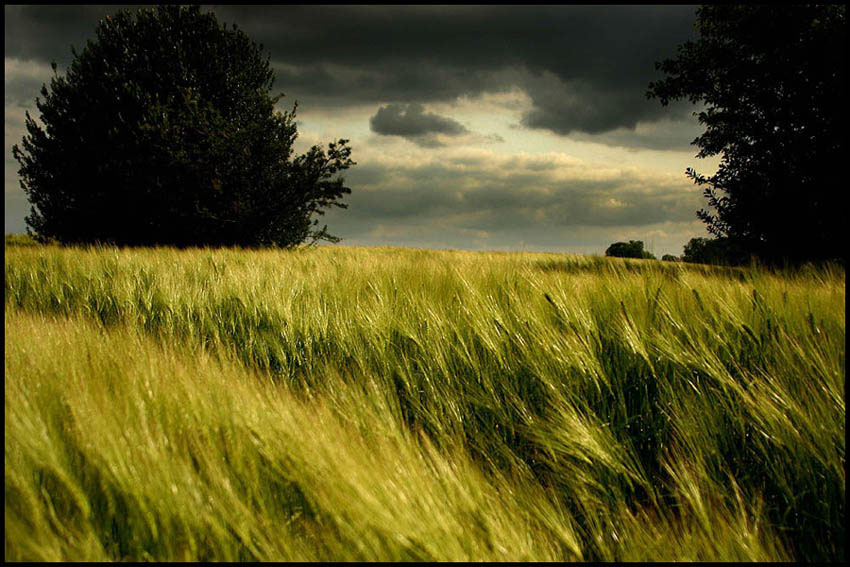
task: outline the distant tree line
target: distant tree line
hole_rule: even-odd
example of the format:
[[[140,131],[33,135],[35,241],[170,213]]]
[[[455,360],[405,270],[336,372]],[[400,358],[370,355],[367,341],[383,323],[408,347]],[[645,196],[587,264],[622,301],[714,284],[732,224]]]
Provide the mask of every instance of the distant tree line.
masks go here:
[[[679,261],[693,263],[727,265],[743,265],[749,263],[751,257],[749,253],[732,240],[727,238],[708,238],[698,237],[690,240],[684,247],[683,255],[679,257],[671,254],[662,255],[662,261]],[[652,253],[644,249],[644,241],[631,240],[627,242],[615,242],[606,249],[605,253],[606,257],[614,257],[644,259],[657,259]]]

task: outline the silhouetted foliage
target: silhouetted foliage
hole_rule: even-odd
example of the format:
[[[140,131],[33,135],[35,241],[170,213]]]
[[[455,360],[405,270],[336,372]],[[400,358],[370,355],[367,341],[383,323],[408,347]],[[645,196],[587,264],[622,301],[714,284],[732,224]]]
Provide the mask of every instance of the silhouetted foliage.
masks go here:
[[[707,130],[692,142],[700,148],[698,158],[722,154],[722,162],[714,176],[704,176],[689,168],[685,172],[704,192],[713,211],[701,210],[697,213],[712,235],[733,240],[741,248],[771,262],[843,258],[846,208],[843,204],[844,180],[840,165],[846,157],[846,5],[710,5],[697,9],[698,39],[679,46],[676,57],[656,64],[667,76],[664,80],[650,83],[647,95],[666,105],[672,100],[686,99],[707,105],[697,116]]]
[[[611,244],[606,250],[605,255],[611,257],[635,258],[650,259],[655,259],[654,255],[648,251],[644,250],[644,245],[643,241],[630,240],[628,243],[624,242],[619,242]]]
[[[312,218],[330,206],[347,207],[339,200],[350,191],[335,174],[353,165],[346,139],[328,145],[327,151],[317,145],[303,155],[293,155],[292,145],[297,136],[294,105],[291,112],[277,112],[273,106],[284,95],[270,96],[274,75],[262,48],[234,25],[229,29],[218,22],[212,13],[203,14],[198,7],[167,6],[137,11],[135,18],[126,10],[98,22],[95,41],[90,40],[80,54],[72,47],[74,58],[64,77],[57,72],[36,102],[44,129],[27,113],[27,136],[12,150],[20,165],[21,184],[33,207],[26,220],[29,232],[42,239],[54,238],[63,243],[105,242],[126,245],[193,245],[293,246],[308,239],[338,241]]]
[[[674,255],[668,254],[664,254],[661,259],[663,261],[674,262],[678,262],[682,260],[678,257]]]
[[[685,246],[682,261],[693,263],[727,265],[740,265],[747,264],[751,256],[735,242],[726,238],[719,238],[713,239],[700,237],[691,239]]]

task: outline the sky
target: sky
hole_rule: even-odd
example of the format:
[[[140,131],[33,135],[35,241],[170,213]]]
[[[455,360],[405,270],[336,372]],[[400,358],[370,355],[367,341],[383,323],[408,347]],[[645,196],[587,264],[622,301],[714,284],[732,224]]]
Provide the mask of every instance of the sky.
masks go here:
[[[706,206],[701,190],[684,176],[689,166],[706,175],[716,171],[717,159],[697,159],[693,140],[704,131],[694,115],[701,108],[686,101],[665,106],[644,96],[650,81],[664,78],[653,63],[676,55],[676,47],[695,36],[695,6],[501,6],[203,6],[202,11],[214,11],[220,23],[235,24],[265,48],[276,76],[272,94],[284,93],[277,107],[286,112],[297,99],[298,152],[342,138],[349,139],[355,166],[343,173],[352,193],[343,200],[350,208],[329,210],[319,221],[345,245],[602,254],[613,241],[642,240],[652,253],[680,255],[689,239],[709,236],[695,211]],[[103,16],[131,6],[5,6],[4,10],[5,232],[23,233],[29,206],[20,184],[11,146],[22,143],[26,110],[36,117],[35,99],[52,75],[51,60],[62,74],[72,59],[71,44],[81,50]]]

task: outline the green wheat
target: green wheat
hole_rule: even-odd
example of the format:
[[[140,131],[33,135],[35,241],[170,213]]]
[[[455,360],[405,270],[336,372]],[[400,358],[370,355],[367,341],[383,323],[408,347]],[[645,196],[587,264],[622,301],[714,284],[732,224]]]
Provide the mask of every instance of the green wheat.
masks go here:
[[[845,269],[834,266],[779,272],[548,254],[326,247],[292,250],[63,248],[20,245],[7,239],[5,262],[5,557],[7,561],[146,560],[566,561],[697,560],[840,560],[844,558],[845,444]]]

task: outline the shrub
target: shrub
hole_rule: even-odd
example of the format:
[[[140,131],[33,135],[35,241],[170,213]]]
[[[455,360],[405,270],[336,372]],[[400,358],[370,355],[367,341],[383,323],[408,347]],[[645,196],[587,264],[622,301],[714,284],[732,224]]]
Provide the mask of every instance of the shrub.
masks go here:
[[[605,255],[611,257],[635,258],[648,259],[655,259],[654,255],[648,251],[644,250],[644,245],[643,241],[630,240],[628,243],[624,242],[617,242],[610,245],[606,250]]]

